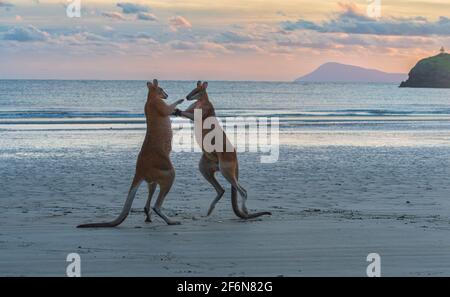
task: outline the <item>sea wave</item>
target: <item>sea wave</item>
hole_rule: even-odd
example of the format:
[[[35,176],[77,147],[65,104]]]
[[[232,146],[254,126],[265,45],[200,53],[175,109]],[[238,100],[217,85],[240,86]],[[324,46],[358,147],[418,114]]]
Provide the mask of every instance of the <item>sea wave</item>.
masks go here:
[[[240,111],[241,114],[245,114],[251,116],[274,116],[282,118],[287,117],[381,117],[397,117],[401,116],[405,117],[410,116],[433,116],[435,115],[450,116],[450,109],[419,110],[398,110],[376,109],[344,109],[340,110],[324,110],[302,111],[276,110],[269,111],[261,110],[252,110]],[[233,111],[227,110],[222,113],[228,115],[233,114]]]
[[[237,124],[248,123],[249,117],[267,117],[270,124],[275,124],[275,119],[280,129],[311,128],[317,129],[328,128],[375,129],[382,127],[390,129],[394,127],[399,129],[403,126],[417,127],[418,123],[422,126],[426,125],[428,129],[432,125],[437,128],[450,127],[450,109],[408,110],[380,109],[355,109],[296,111],[279,109],[275,110],[245,109],[222,109],[217,112],[218,118],[227,124]],[[145,129],[146,120],[144,114],[122,110],[90,111],[59,109],[41,109],[37,110],[6,110],[0,111],[0,130],[44,130],[109,129]],[[175,130],[178,124],[190,123],[188,119],[172,118]]]
[[[419,110],[404,110],[382,109],[341,109],[319,110],[305,110],[273,109],[221,109],[216,111],[219,117],[257,116],[287,118],[306,117],[364,117],[417,116],[450,115],[450,109],[446,108],[442,109]],[[144,113],[120,110],[94,111],[44,109],[42,110],[0,110],[0,120],[17,119],[110,119],[144,119]]]
[[[72,118],[133,118],[144,117],[144,113],[136,113],[124,111],[85,111],[63,110],[47,109],[45,110],[16,110],[0,111],[0,119],[39,119]]]
[[[314,112],[313,113],[331,116],[403,116],[412,115],[416,116],[437,115],[450,115],[450,109],[442,109],[420,110],[400,110],[378,109],[344,109],[342,110],[326,110]]]

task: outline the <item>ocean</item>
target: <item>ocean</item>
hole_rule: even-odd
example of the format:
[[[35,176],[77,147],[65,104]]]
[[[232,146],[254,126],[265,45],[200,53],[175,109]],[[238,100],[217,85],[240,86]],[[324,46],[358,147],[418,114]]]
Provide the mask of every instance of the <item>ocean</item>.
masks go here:
[[[399,131],[421,132],[426,131],[438,132],[450,130],[450,90],[442,89],[412,89],[400,88],[395,84],[306,83],[270,82],[239,82],[211,81],[209,85],[209,95],[220,117],[254,116],[259,117],[279,117],[281,131],[350,131],[359,130],[392,132]],[[0,131],[8,130],[51,129],[65,130],[78,129],[107,129],[116,128],[145,129],[145,120],[143,112],[147,91],[145,81],[82,81],[50,80],[0,80]],[[169,94],[168,102],[185,97],[195,86],[195,82],[179,81],[161,81],[160,84]],[[190,104],[186,102],[181,107],[186,107]]]

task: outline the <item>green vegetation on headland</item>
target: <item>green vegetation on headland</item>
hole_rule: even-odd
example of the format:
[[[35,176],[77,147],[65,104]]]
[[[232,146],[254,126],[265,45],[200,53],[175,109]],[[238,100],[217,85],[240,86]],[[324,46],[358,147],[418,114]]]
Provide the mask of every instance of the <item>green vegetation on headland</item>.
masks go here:
[[[410,71],[408,80],[401,83],[400,87],[425,88],[450,88],[450,54],[443,52],[438,55],[424,59],[418,62],[414,68]]]

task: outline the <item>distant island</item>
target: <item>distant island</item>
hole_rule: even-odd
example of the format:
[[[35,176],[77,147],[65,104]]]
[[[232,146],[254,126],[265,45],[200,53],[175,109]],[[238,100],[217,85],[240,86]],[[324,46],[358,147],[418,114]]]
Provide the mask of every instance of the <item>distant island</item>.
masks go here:
[[[314,71],[306,75],[295,80],[295,82],[363,82],[386,83],[399,83],[407,78],[407,74],[392,73],[388,73],[373,69],[368,69],[356,66],[331,62],[322,65]]]
[[[408,80],[402,82],[400,87],[421,88],[450,88],[450,54],[445,53],[445,51],[442,47],[441,53],[435,56],[424,59],[419,61],[414,68],[410,71]]]

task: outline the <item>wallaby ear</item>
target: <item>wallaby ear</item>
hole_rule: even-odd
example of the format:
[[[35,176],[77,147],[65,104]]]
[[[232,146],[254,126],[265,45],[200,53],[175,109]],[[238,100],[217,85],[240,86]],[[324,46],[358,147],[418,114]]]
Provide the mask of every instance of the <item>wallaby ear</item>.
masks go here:
[[[208,85],[208,82],[204,82],[203,84],[203,88],[206,89],[207,89]]]
[[[200,87],[202,83],[200,80],[198,81],[197,82],[197,87]]]
[[[156,79],[153,80],[153,85],[154,87],[158,87],[158,80]]]

